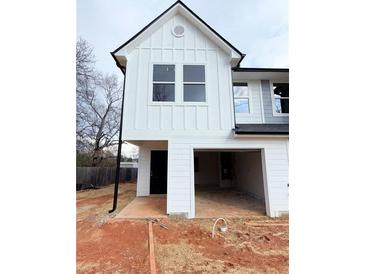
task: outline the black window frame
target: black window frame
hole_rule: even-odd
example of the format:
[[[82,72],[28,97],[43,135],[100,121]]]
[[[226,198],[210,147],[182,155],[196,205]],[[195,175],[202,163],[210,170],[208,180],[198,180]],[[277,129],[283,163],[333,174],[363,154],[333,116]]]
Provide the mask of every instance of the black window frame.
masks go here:
[[[290,94],[290,86],[288,82],[274,82],[273,80],[272,84],[272,88],[273,104],[273,112],[275,116],[279,116],[283,115],[284,116],[289,115]],[[287,96],[275,97],[276,93],[275,92],[275,86],[279,86],[281,85],[287,85],[288,89],[288,94]],[[283,105],[282,101],[284,100],[287,100],[287,112],[283,112]],[[280,112],[277,111],[277,106],[276,101],[279,100],[280,100]]]

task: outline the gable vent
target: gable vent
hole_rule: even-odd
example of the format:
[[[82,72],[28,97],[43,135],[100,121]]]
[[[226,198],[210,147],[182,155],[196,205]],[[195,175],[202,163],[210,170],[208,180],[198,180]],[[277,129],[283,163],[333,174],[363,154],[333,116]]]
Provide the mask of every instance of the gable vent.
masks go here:
[[[176,37],[182,37],[184,35],[184,31],[185,31],[183,26],[181,25],[176,25],[178,26],[174,26],[172,30],[173,35]]]

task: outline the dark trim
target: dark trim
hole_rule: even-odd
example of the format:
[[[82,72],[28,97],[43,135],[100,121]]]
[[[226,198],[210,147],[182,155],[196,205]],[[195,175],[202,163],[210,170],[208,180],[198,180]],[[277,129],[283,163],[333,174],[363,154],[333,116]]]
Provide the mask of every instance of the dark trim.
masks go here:
[[[236,125],[236,114],[235,110],[234,97],[234,87],[233,83],[231,88],[232,94],[232,101],[233,111],[234,121],[234,125]],[[231,70],[231,79],[233,79],[233,73]]]
[[[124,75],[125,76],[126,67],[125,67],[121,65],[120,64],[117,59],[113,52],[110,52],[110,53],[115,61],[118,68],[120,68],[122,72]]]
[[[233,129],[236,135],[251,135],[255,134],[266,135],[288,135],[289,133],[289,125],[287,124],[237,124],[235,128]]]
[[[116,60],[117,65],[121,70],[124,75],[123,85],[122,98],[121,112],[120,123],[119,133],[118,146],[118,152],[116,162],[116,171],[114,185],[114,187],[113,208],[108,212],[111,213],[115,211],[117,207],[118,194],[120,175],[120,170],[121,154],[123,141],[122,140],[123,117],[124,107],[125,90],[126,74],[126,68],[122,66],[121,67],[117,61]],[[112,56],[114,57],[113,53]]]
[[[240,63],[246,55],[242,53],[217,32],[202,19],[183,3],[182,1],[178,0],[172,5],[152,21],[126,42],[120,46],[115,50],[111,53],[114,59],[116,60],[115,56],[114,55],[115,53],[128,44],[136,38],[148,28],[174,7],[179,4],[180,4],[186,9],[202,23],[210,30],[222,40],[229,46],[237,52],[241,57],[239,61],[236,66],[238,68]]]
[[[248,86],[248,83],[246,82],[235,82],[234,81],[233,86]]]
[[[237,68],[232,68],[233,71],[238,72],[289,72],[289,68],[243,68],[235,67]]]

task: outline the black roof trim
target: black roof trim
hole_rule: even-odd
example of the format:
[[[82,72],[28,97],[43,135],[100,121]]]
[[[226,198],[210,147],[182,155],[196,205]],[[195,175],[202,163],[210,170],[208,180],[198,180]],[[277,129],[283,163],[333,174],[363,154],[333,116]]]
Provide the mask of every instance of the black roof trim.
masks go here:
[[[289,125],[287,124],[237,124],[234,130],[237,135],[251,134],[282,135],[288,135],[289,133]]]
[[[183,3],[182,1],[178,0],[172,5],[157,17],[131,38],[111,53],[113,57],[115,53],[125,46],[131,42],[136,38],[143,32],[158,20],[169,11],[174,7],[179,4],[180,4],[185,8],[202,23],[228,45],[232,48],[239,54],[242,56],[237,64],[237,68],[238,67],[240,63],[246,55],[242,53],[217,32],[211,27],[202,19]]]
[[[233,71],[238,72],[289,72],[289,68],[243,68],[235,67],[237,68],[232,68]]]

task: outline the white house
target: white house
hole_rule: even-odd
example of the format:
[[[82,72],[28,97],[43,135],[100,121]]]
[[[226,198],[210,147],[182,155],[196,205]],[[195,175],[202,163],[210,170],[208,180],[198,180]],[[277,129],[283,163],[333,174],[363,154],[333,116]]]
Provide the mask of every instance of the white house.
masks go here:
[[[137,196],[146,196],[156,193],[167,193],[167,214],[183,214],[190,218],[195,218],[195,193],[198,187],[210,185],[220,188],[235,188],[243,192],[249,193],[265,202],[266,214],[272,218],[288,212],[288,184],[289,96],[288,69],[241,68],[240,63],[245,56],[193,12],[182,1],[178,1],[111,54],[125,75],[125,94],[123,108],[122,140],[139,146],[140,152],[137,186]]]

